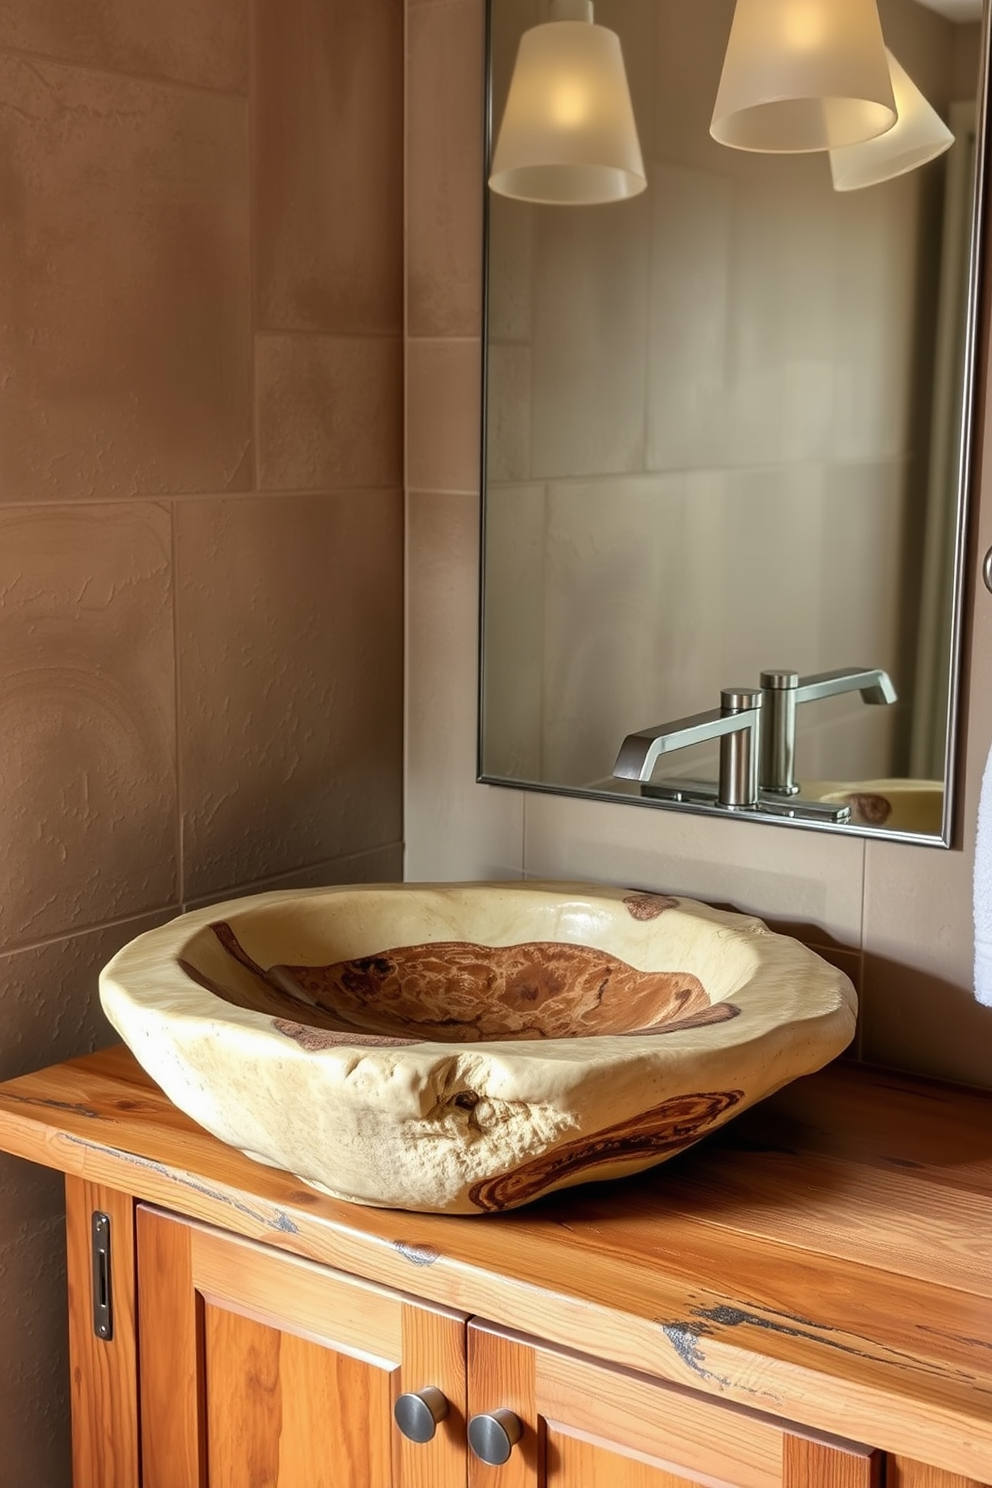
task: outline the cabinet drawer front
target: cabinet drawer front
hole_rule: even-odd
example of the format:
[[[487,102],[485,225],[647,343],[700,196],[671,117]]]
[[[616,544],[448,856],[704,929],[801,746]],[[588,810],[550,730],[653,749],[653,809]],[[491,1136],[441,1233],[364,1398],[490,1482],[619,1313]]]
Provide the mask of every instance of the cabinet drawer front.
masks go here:
[[[508,1408],[519,1417],[525,1430],[505,1467],[493,1468],[470,1458],[470,1488],[576,1488],[684,1488],[691,1483],[707,1488],[880,1488],[881,1455],[857,1444],[819,1437],[735,1405],[713,1401],[676,1387],[539,1344],[485,1324],[469,1324],[469,1413],[475,1415]]]
[[[244,1488],[249,1482],[282,1488],[431,1488],[432,1484],[464,1481],[465,1319],[460,1313],[417,1304],[403,1295],[222,1232],[139,1205],[137,1235],[143,1488]],[[402,1438],[392,1416],[397,1397],[428,1386],[441,1391],[450,1405],[431,1442],[415,1444]]]

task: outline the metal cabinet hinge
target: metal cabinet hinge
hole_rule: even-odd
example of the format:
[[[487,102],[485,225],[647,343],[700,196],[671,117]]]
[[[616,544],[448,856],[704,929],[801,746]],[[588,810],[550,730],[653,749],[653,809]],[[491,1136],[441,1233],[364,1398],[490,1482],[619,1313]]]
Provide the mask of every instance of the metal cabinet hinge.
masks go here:
[[[92,1257],[92,1300],[94,1333],[102,1340],[109,1341],[113,1335],[110,1246],[110,1218],[105,1212],[96,1211],[92,1214],[91,1229]]]

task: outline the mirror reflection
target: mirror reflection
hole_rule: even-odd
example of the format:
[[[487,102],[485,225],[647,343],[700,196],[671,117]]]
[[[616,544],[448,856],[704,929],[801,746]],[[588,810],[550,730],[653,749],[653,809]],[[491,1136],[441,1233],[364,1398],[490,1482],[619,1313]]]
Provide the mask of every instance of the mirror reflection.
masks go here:
[[[641,194],[605,205],[542,205],[489,193],[481,778],[691,811],[737,809],[751,768],[761,788],[756,809],[805,826],[948,841],[958,642],[958,611],[971,387],[972,235],[977,189],[976,110],[983,50],[980,0],[880,0],[884,43],[955,138],[942,155],[880,184],[837,190],[829,152],[763,155],[718,144],[709,132],[734,12],[733,0],[597,0],[595,21],[620,37],[648,185]],[[491,0],[491,91],[493,126],[501,121],[521,34],[548,18],[539,0]],[[730,708],[756,724],[720,725]],[[703,714],[717,729],[684,727]]]

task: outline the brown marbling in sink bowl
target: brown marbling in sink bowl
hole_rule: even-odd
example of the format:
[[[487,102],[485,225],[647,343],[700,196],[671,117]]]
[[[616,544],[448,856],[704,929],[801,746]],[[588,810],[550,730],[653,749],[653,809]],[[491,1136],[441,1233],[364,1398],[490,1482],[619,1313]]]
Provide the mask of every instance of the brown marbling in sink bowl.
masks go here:
[[[673,1155],[789,1080],[820,1067],[845,1047],[854,1031],[855,997],[847,978],[798,943],[770,932],[760,921],[671,896],[572,884],[372,885],[257,895],[190,913],[131,942],[100,977],[103,1008],[136,1056],[176,1104],[219,1138],[329,1193],[364,1204],[474,1214],[514,1208],[558,1187],[633,1173]]]

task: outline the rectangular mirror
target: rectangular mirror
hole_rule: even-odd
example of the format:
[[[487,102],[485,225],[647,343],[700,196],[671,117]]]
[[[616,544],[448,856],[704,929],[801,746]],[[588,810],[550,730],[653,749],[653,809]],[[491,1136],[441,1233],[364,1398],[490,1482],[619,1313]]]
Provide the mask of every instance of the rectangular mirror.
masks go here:
[[[603,206],[541,205],[488,193],[483,590],[480,777],[487,782],[931,843],[950,843],[965,533],[969,484],[987,40],[981,0],[879,0],[884,41],[954,134],[954,145],[930,163],[868,188],[836,191],[827,153],[756,154],[716,144],[708,130],[734,11],[733,0],[596,0],[595,21],[620,36],[648,184],[642,195]],[[521,34],[549,18],[541,0],[490,0],[490,118],[499,126]],[[718,736],[685,720],[719,716],[725,688],[761,698],[746,727]],[[730,776],[747,774],[750,751],[761,790],[740,802]]]

